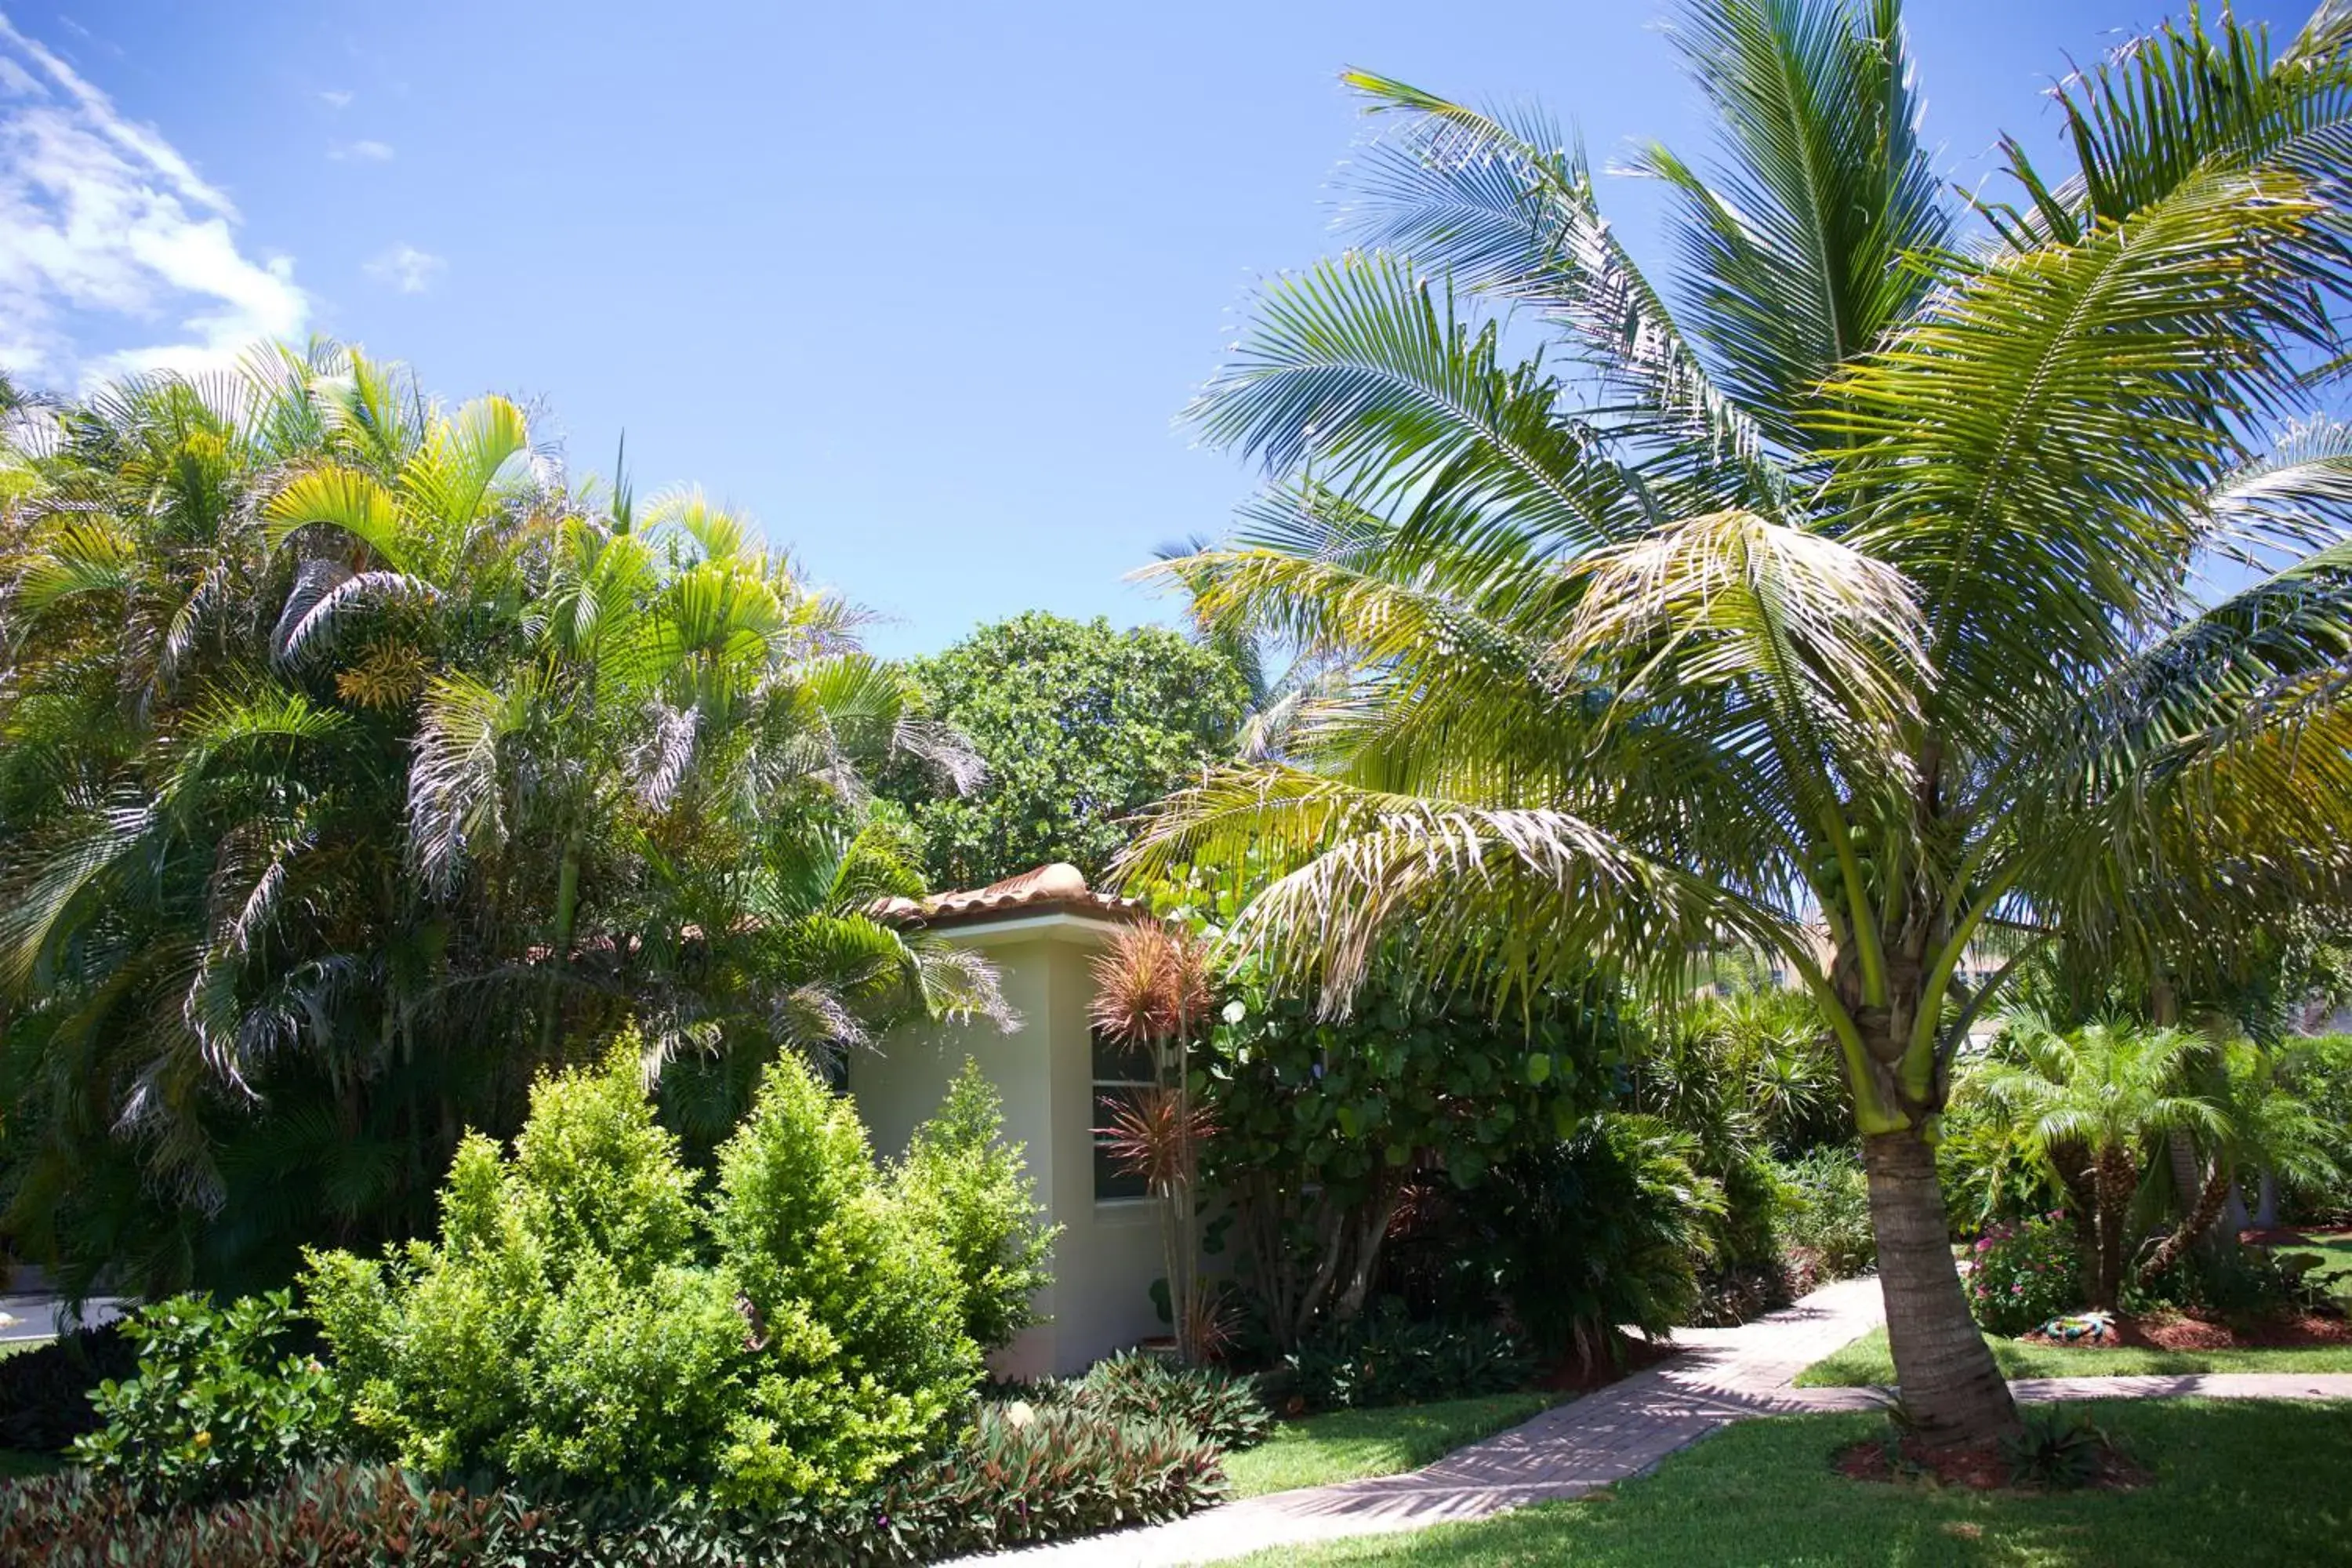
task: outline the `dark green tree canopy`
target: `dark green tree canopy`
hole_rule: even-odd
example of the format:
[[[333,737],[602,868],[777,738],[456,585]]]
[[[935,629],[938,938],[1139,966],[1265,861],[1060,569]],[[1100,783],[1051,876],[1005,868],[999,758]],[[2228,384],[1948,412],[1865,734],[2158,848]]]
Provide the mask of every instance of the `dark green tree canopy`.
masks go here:
[[[907,770],[891,775],[887,790],[908,805],[926,835],[928,871],[935,887],[977,887],[1049,861],[1067,860],[1096,879],[1129,837],[1124,821],[1188,779],[1202,763],[1227,755],[1249,700],[1246,680],[1228,657],[1161,627],[1114,631],[1101,616],[1085,623],[1032,611],[981,628],[959,644],[911,666],[935,715],[966,734],[987,763],[988,776],[976,791],[961,798],[939,798]]]

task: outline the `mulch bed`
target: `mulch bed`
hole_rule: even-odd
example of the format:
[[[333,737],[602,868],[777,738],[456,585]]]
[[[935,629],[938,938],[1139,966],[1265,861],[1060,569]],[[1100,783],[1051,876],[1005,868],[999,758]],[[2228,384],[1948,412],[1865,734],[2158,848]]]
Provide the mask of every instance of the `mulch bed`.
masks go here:
[[[1535,1386],[1545,1391],[1586,1393],[1601,1388],[1677,1354],[1684,1348],[1670,1342],[1647,1342],[1635,1337],[1619,1336],[1617,1357],[1597,1356],[1590,1365],[1581,1365],[1571,1356],[1554,1365],[1538,1379]]]
[[[2340,1240],[2352,1236],[2352,1229],[2307,1227],[2255,1229],[2241,1231],[2237,1237],[2242,1245],[2273,1247],[2309,1247],[2320,1243]]]
[[[2306,1313],[2225,1320],[2205,1318],[2185,1313],[2155,1318],[2116,1318],[2112,1332],[2100,1339],[2057,1340],[2038,1332],[2021,1337],[2026,1342],[2059,1349],[2082,1350],[2133,1348],[2164,1352],[2198,1352],[2233,1349],[2292,1349],[2352,1344],[2352,1321],[2342,1317]]]
[[[1883,1483],[1916,1482],[1981,1491],[2037,1489],[2012,1486],[2009,1461],[1997,1439],[1945,1447],[1930,1447],[1916,1437],[1906,1436],[1897,1450],[1883,1439],[1867,1440],[1841,1448],[1832,1458],[1833,1468],[1853,1480]],[[2083,1484],[2085,1489],[2126,1490],[2147,1482],[2148,1472],[2116,1448],[2108,1448],[2101,1454],[2095,1472]]]

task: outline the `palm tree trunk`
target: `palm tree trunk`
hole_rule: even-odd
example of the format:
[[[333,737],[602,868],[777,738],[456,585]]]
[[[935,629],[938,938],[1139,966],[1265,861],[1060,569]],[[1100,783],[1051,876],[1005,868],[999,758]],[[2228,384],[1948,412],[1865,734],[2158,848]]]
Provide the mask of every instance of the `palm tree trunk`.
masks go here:
[[[2097,1195],[2096,1238],[2090,1288],[2092,1308],[2112,1312],[2118,1308],[2122,1282],[2125,1234],[2134,1184],[2129,1157],[2117,1150],[2103,1150],[2097,1158],[2095,1182]]]
[[[2144,1287],[2161,1276],[2201,1237],[2210,1229],[2223,1211],[2234,1188],[2228,1172],[2218,1165],[2180,1225],[2161,1245],[2139,1270],[2139,1281]]]
[[[2014,1426],[2018,1416],[2010,1392],[1968,1307],[1950,1246],[1947,1216],[1932,1148],[1916,1129],[1866,1137],[1864,1152],[1890,1345],[1904,1404],[1927,1442],[1948,1443],[1981,1438]]]

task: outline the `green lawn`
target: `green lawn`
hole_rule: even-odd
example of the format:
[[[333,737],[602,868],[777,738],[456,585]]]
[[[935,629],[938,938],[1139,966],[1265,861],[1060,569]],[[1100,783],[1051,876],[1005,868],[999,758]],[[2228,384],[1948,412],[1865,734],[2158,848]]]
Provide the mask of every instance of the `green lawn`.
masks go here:
[[[2352,1531],[2352,1405],[2168,1401],[2091,1405],[2093,1415],[2153,1472],[2152,1483],[2132,1491],[2050,1494],[1984,1493],[1849,1481],[1831,1470],[1830,1457],[1842,1446],[1887,1430],[1877,1415],[1790,1417],[1745,1422],[1666,1460],[1656,1473],[1580,1502],[1530,1508],[1480,1523],[1264,1552],[1244,1561],[1255,1567],[1416,1564],[1430,1568],[1528,1568],[1565,1563],[1582,1568],[1688,1568],[1728,1563],[1812,1568],[1950,1568],[1997,1563],[2005,1568],[2288,1568],[2344,1560]]]
[[[2337,1294],[2352,1290],[2352,1236],[2316,1242],[2308,1247],[2281,1248],[2282,1253],[2302,1256],[2315,1256],[2320,1259],[2311,1271],[2313,1279],[2333,1281],[2332,1291]]]
[[[1278,1425],[1267,1443],[1228,1457],[1223,1465],[1237,1497],[1248,1497],[1349,1479],[1392,1474],[1419,1468],[1465,1444],[1521,1423],[1556,1402],[1556,1395],[1523,1393],[1377,1409],[1339,1411]]]
[[[2129,1348],[2063,1349],[1988,1336],[1987,1341],[2005,1375],[2011,1378],[2134,1375],[2221,1372],[2352,1373],[2352,1346],[2291,1349],[2168,1352]],[[1807,1368],[1794,1381],[1799,1387],[1885,1385],[1895,1381],[1883,1327]]]
[[[66,1468],[64,1460],[54,1454],[0,1448],[0,1479],[9,1479],[50,1474]]]

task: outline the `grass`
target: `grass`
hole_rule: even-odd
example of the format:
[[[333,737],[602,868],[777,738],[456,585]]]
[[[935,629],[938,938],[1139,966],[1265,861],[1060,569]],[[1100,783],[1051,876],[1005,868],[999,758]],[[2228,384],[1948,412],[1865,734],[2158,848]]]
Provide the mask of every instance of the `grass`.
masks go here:
[[[2004,1375],[2011,1378],[2179,1374],[2214,1372],[2263,1373],[2352,1373],[2352,1345],[2271,1349],[2237,1349],[2175,1352],[2136,1348],[2059,1348],[1986,1335],[1986,1339]],[[1802,1387],[1885,1385],[1895,1382],[1885,1331],[1881,1327],[1802,1371],[1793,1382]]]
[[[1422,1467],[1466,1444],[1523,1422],[1555,1403],[1557,1396],[1538,1393],[1519,1393],[1405,1406],[1339,1411],[1278,1425],[1266,1443],[1227,1457],[1223,1465],[1236,1497],[1243,1498],[1344,1480],[1394,1474]]]
[[[48,1453],[0,1448],[0,1479],[28,1479],[55,1473],[67,1468],[66,1461],[58,1456]]]
[[[2178,1401],[2093,1404],[2092,1415],[2154,1475],[2137,1490],[2044,1494],[1986,1493],[1851,1481],[1832,1472],[1830,1457],[1842,1447],[1888,1430],[1877,1415],[1786,1417],[1741,1423],[1665,1461],[1654,1474],[1581,1501],[1533,1507],[1478,1523],[1269,1552],[1244,1560],[1256,1568],[1412,1564],[1419,1568],[1528,1568],[1564,1563],[1581,1568],[1669,1568],[1730,1563],[1829,1568],[1948,1568],[1997,1563],[2006,1568],[2284,1568],[2342,1560],[2352,1529],[2352,1405]]]
[[[2312,1279],[2331,1281],[2331,1290],[2335,1293],[2352,1292],[2352,1237],[2343,1237],[2313,1243],[2310,1247],[2280,1248],[2282,1255],[2317,1257],[2318,1260],[2310,1271]]]

